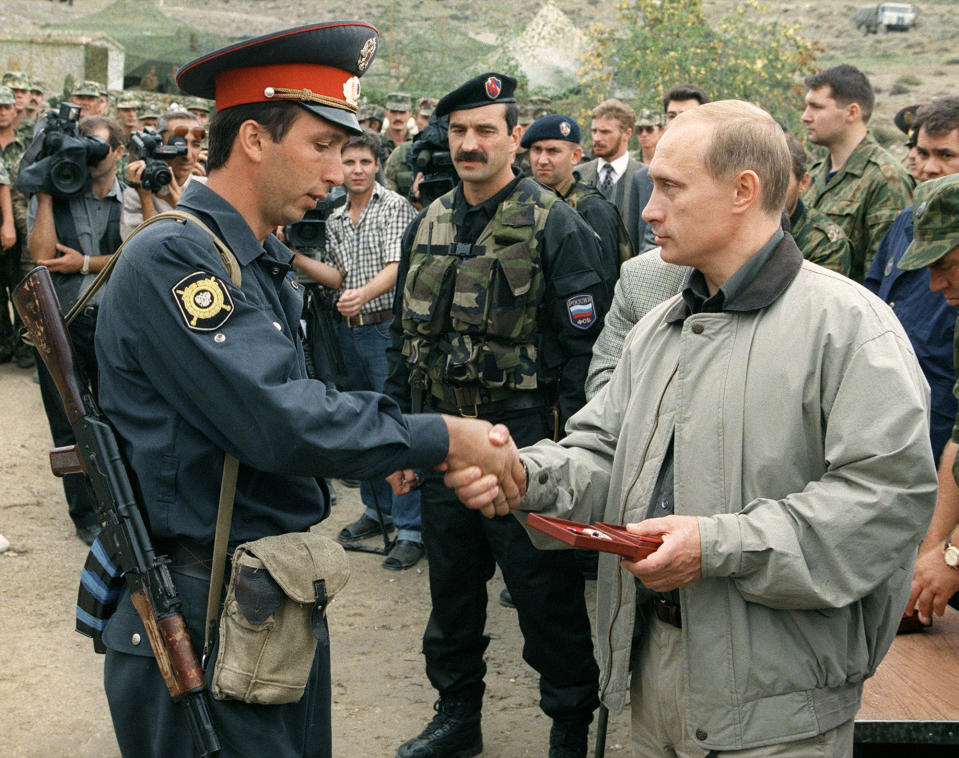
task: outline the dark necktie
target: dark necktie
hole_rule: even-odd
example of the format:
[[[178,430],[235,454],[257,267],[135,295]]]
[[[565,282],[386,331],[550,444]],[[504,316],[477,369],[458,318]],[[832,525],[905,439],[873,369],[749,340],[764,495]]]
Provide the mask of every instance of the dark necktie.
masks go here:
[[[599,188],[604,197],[609,197],[613,186],[613,173],[614,171],[612,165],[607,163],[607,164],[603,166],[603,177]]]

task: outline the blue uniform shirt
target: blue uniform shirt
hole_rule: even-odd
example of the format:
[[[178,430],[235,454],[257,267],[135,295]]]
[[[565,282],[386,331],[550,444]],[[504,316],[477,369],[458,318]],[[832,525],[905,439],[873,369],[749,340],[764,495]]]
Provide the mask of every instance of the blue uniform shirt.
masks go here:
[[[230,204],[200,182],[190,182],[178,207],[197,216],[226,242],[242,266],[242,289],[233,286],[209,235],[192,222],[162,221],[144,230],[124,250],[104,294],[98,320],[96,347],[100,368],[100,405],[120,435],[122,450],[135,475],[154,537],[186,537],[205,544],[213,541],[224,450],[241,461],[230,543],[307,528],[328,515],[328,506],[314,477],[343,476],[361,479],[381,478],[398,469],[433,466],[445,458],[449,442],[445,424],[438,415],[405,416],[390,398],[371,392],[338,393],[307,377],[297,329],[302,309],[302,290],[291,274],[292,253],[271,235],[261,247],[247,223]]]
[[[899,269],[897,264],[913,239],[913,210],[911,206],[900,213],[882,240],[863,284],[891,306],[909,337],[925,376],[931,388],[931,439],[934,457],[938,463],[944,444],[949,440],[956,417],[957,403],[952,391],[956,376],[953,355],[953,334],[959,307],[949,306],[942,294],[929,290],[930,278],[928,268],[905,271]],[[881,413],[881,403],[876,410]]]

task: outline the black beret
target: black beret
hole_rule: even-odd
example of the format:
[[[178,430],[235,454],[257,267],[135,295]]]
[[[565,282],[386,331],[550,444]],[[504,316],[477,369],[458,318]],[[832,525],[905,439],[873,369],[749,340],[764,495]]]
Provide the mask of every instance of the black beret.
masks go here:
[[[521,146],[528,149],[534,141],[551,139],[563,140],[576,144],[580,144],[581,132],[580,127],[576,121],[570,117],[560,114],[550,114],[538,119],[527,128],[521,140]]]
[[[464,110],[480,107],[494,103],[516,103],[514,95],[517,84],[517,80],[511,76],[490,72],[475,77],[441,98],[436,107],[435,112],[438,118],[447,115],[454,110]]]
[[[181,67],[176,76],[177,84],[184,93],[215,100],[217,111],[237,105],[252,103],[290,101],[298,103],[312,112],[355,133],[359,133],[359,126],[355,115],[358,108],[360,87],[359,78],[368,68],[377,51],[378,33],[374,27],[361,22],[328,22],[284,30],[234,44],[203,56]]]

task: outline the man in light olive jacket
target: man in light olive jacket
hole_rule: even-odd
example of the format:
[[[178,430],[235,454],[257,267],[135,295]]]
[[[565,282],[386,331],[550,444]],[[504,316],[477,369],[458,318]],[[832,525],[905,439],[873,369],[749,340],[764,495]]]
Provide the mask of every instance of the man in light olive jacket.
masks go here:
[[[928,525],[936,499],[936,473],[928,442],[928,389],[904,331],[889,308],[853,281],[805,261],[792,239],[778,228],[791,160],[782,131],[766,113],[746,103],[724,100],[679,115],[660,142],[650,168],[655,190],[644,212],[666,261],[695,268],[684,291],[656,307],[633,328],[609,383],[567,424],[567,438],[522,449],[520,484],[529,487],[519,507],[581,521],[625,523],[634,534],[663,538],[659,551],[637,563],[600,555],[597,617],[601,698],[615,712],[631,701],[634,756],[747,756],[852,755],[853,725],[863,686],[888,649],[904,610],[918,544]],[[446,475],[466,505],[487,508],[497,489],[477,468]],[[529,529],[539,547],[563,545]],[[883,413],[875,413],[875,393],[883,395]]]

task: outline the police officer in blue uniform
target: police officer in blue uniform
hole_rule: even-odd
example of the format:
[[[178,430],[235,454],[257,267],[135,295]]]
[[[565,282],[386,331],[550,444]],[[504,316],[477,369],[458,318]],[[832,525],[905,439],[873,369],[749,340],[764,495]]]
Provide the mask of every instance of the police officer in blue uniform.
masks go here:
[[[376,53],[377,35],[372,26],[340,22],[287,30],[222,49],[189,63],[178,72],[178,85],[188,94],[216,100],[217,112],[211,125],[207,184],[192,182],[177,206],[205,224],[228,245],[240,267],[240,284],[234,284],[210,236],[194,223],[165,219],[142,231],[126,246],[103,298],[95,343],[100,365],[100,405],[116,428],[159,552],[168,554],[193,642],[201,641],[224,452],[237,457],[240,465],[229,544],[310,528],[329,514],[324,475],[372,479],[409,466],[431,467],[486,438],[487,430],[435,415],[405,416],[394,402],[376,393],[337,393],[308,378],[297,328],[302,308],[302,290],[291,273],[292,253],[271,234],[274,227],[296,221],[341,178],[340,147],[355,132],[360,78]],[[166,758],[195,755],[184,715],[169,697],[127,592],[105,628],[105,688],[123,758]],[[330,756],[329,647],[320,643],[305,694],[297,704],[260,706],[231,700],[211,701],[224,756]],[[205,667],[209,680],[216,649]]]
[[[492,73],[475,77],[439,101],[435,117],[449,116],[449,151],[462,182],[453,190],[430,204],[405,232],[397,281],[390,378],[385,389],[406,410],[459,414],[506,424],[520,447],[558,434],[567,418],[585,403],[584,382],[594,341],[610,301],[617,267],[604,267],[596,235],[576,213],[550,190],[510,169],[519,141],[513,77]],[[486,519],[463,507],[434,471],[425,473],[422,494],[422,528],[429,561],[432,610],[424,635],[427,677],[439,694],[435,717],[420,734],[401,745],[396,758],[445,758],[476,755],[483,749],[480,719],[485,673],[487,583],[498,564],[516,606],[524,640],[523,658],[540,674],[541,707],[552,720],[549,758],[586,758],[588,727],[597,704],[598,670],[594,660],[582,578],[571,551],[538,551],[514,516]]]

